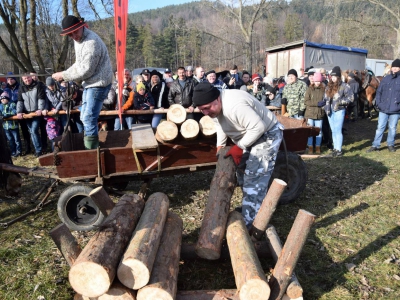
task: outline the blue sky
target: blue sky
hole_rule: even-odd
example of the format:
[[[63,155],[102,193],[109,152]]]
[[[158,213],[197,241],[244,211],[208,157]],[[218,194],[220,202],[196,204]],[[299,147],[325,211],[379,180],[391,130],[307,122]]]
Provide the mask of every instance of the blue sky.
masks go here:
[[[159,8],[170,5],[177,5],[190,2],[192,2],[195,0],[143,0],[129,0],[128,9],[129,13],[137,12],[146,10]]]

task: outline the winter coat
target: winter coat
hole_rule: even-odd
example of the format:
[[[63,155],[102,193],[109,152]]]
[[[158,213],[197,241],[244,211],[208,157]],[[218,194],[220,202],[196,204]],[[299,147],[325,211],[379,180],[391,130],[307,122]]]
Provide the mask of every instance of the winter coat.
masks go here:
[[[323,119],[325,112],[323,108],[322,107],[318,107],[318,102],[322,101],[324,97],[325,89],[325,85],[322,83],[317,87],[313,85],[310,85],[307,90],[305,96],[305,103],[306,109],[304,117],[307,118],[317,120]]]
[[[352,91],[354,96],[354,100],[353,102],[354,104],[357,103],[358,99],[359,89],[359,84],[356,80],[351,78],[348,82],[347,82],[350,87]]]
[[[222,81],[218,79],[216,79],[216,80],[212,85],[218,89],[220,91],[227,88],[227,85]]]
[[[8,83],[4,91],[7,91],[9,94],[11,103],[12,102],[17,103],[18,99],[18,92],[20,85],[17,81],[13,86],[10,86]]]
[[[35,112],[38,110],[42,110],[46,109],[46,95],[44,85],[34,81],[32,81],[31,85],[28,86],[24,84],[20,86],[18,93],[17,113],[26,113]]]
[[[187,79],[183,88],[182,87],[179,82],[179,78],[171,84],[168,96],[168,100],[170,105],[176,104],[180,104],[185,108],[187,108],[191,106],[194,106],[192,100],[193,95],[194,85],[193,81],[191,79]]]
[[[137,110],[150,110],[150,106],[155,106],[155,103],[153,98],[151,94],[149,93],[145,93],[144,95],[140,95],[138,92],[134,92],[134,109]],[[149,123],[151,122],[153,115],[149,114],[145,115],[136,115],[136,118],[142,123],[148,122]]]
[[[385,76],[380,83],[376,93],[375,102],[378,107],[380,111],[386,114],[396,114],[400,113],[400,70],[399,72]]]
[[[223,79],[223,82],[227,85],[228,89],[240,89],[243,84],[244,86],[244,83],[242,79],[241,79],[238,74],[238,80],[235,81],[233,85],[229,85],[229,82],[232,76],[233,75],[228,74],[228,76]]]
[[[160,82],[155,85],[152,86],[150,91],[152,96],[155,102],[155,108],[161,108],[159,107],[167,108],[169,107],[168,98],[169,89],[166,83],[164,82]]]
[[[5,118],[11,117],[16,115],[16,103],[10,101],[6,104],[0,103],[0,115],[4,117]],[[17,120],[6,120],[4,121],[3,122],[3,128],[6,130],[13,129],[17,129],[19,128],[19,124]]]
[[[247,92],[249,93],[262,103],[262,104],[266,106],[266,91],[261,83],[260,85],[259,85],[255,94],[254,91],[254,84],[247,86]]]
[[[305,110],[304,98],[306,90],[307,90],[307,86],[304,82],[300,80],[296,80],[294,83],[290,84],[286,84],[284,88],[283,89],[282,99],[285,98],[287,99],[287,110],[290,116],[296,115],[297,114]]]
[[[354,98],[353,92],[348,84],[344,82],[341,82],[338,90],[331,99],[326,95],[326,90],[325,93],[324,98],[325,104],[324,108],[327,115],[328,114],[329,115],[331,111],[337,111],[341,110],[346,109],[346,105],[347,106],[353,102]]]
[[[51,110],[53,109],[60,110],[62,109],[62,101],[64,100],[65,94],[58,90],[53,91],[49,89],[46,86],[46,92],[47,102],[46,109]]]

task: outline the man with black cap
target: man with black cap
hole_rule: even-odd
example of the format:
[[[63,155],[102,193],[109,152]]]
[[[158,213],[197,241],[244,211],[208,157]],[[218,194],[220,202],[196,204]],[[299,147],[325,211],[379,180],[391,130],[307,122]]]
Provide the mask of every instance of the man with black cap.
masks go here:
[[[302,81],[298,79],[297,71],[294,69],[289,69],[287,76],[287,83],[283,90],[282,97],[282,101],[281,101],[283,108],[286,108],[286,111],[282,111],[282,114],[285,116],[298,119],[304,119],[305,105],[304,101],[305,97],[305,93],[307,89],[307,84]]]
[[[67,35],[74,40],[74,44],[76,59],[75,63],[71,67],[64,71],[55,73],[51,76],[57,81],[72,81],[81,82],[84,89],[82,99],[82,103],[80,117],[84,127],[84,144],[86,149],[95,149],[99,146],[97,121],[102,107],[104,99],[106,99],[113,80],[113,72],[107,48],[105,44],[97,34],[88,29],[88,25],[83,20],[71,15],[64,17],[62,24],[62,30],[61,35]]]
[[[168,68],[166,68],[164,72],[163,77],[164,80],[168,78],[172,78],[172,71]]]
[[[245,91],[224,89],[220,91],[210,83],[203,82],[194,87],[193,102],[204,114],[214,118],[217,129],[217,153],[221,148],[226,146],[227,139],[231,138],[235,144],[226,155],[233,158],[238,168],[237,176],[239,185],[243,186],[242,214],[248,228],[250,228],[253,221],[267,192],[269,183],[274,167],[278,151],[283,135],[283,127],[277,120],[273,113],[266,108],[262,103]]]
[[[369,152],[378,151],[379,149],[382,138],[387,125],[388,125],[387,147],[390,152],[395,152],[396,150],[394,145],[397,126],[400,115],[400,93],[399,89],[400,85],[400,59],[395,59],[391,65],[391,72],[383,78],[376,92],[375,102],[379,110],[378,124],[374,140],[371,148],[366,151]]]
[[[142,75],[144,80],[143,82],[146,87],[146,90],[149,91],[150,91],[151,85],[151,74],[149,70],[150,69],[143,69],[140,75]]]

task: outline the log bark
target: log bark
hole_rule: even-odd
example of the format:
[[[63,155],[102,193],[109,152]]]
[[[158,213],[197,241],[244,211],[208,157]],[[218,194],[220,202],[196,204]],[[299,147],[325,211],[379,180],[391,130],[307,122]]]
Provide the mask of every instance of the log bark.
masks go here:
[[[180,132],[183,138],[187,140],[192,140],[196,139],[199,133],[199,126],[198,122],[192,119],[188,119],[181,125]]]
[[[182,291],[178,291],[176,298],[176,300],[231,300],[239,300],[239,296],[236,289],[223,289],[219,290],[200,290]]]
[[[199,123],[199,127],[201,132],[204,137],[209,138],[214,137],[216,134],[216,128],[215,123],[210,116],[204,116],[200,119]]]
[[[182,105],[178,104],[174,104],[170,106],[167,113],[167,120],[172,122],[178,125],[182,124],[186,119],[187,114],[185,109]]]
[[[130,238],[142,212],[144,205],[144,201],[137,195],[131,194],[127,194],[122,197],[101,226],[97,234],[93,236],[76,261],[69,271],[69,280],[72,287],[77,293],[90,297],[99,297],[108,291],[115,277],[117,268],[120,258],[129,242]]]
[[[274,179],[264,199],[252,225],[250,232],[250,234],[258,240],[261,240],[273,214],[274,213],[279,202],[281,196],[286,188],[287,184],[282,180],[278,179]]]
[[[132,236],[132,238],[122,258],[117,272],[119,281],[130,289],[139,289],[146,285],[149,281],[154,262],[159,246],[169,206],[169,201],[167,196],[162,193],[153,193],[146,202],[142,216]]]
[[[176,124],[172,122],[168,121],[163,121],[157,126],[157,130],[155,136],[158,142],[170,142],[177,138],[178,134],[178,128]]]
[[[180,254],[182,237],[183,223],[181,218],[176,214],[172,212],[168,212],[160,244],[153,267],[149,283],[138,291],[137,298],[139,300],[155,299],[162,300],[173,300],[176,296]]]
[[[82,250],[75,238],[71,233],[67,226],[63,222],[50,231],[50,235],[59,250],[65,259],[69,266],[72,266],[80,254]]]
[[[109,196],[108,194],[102,186],[101,186],[92,190],[89,194],[89,195],[93,201],[97,206],[103,214],[104,216],[108,216],[113,208],[115,207],[115,204]]]
[[[195,251],[197,245],[193,244],[185,243],[181,245],[180,259],[183,260],[190,260],[203,259],[197,255]],[[271,256],[270,250],[269,250],[267,241],[253,241],[253,244],[256,251],[258,257],[261,258],[270,258]],[[230,259],[230,255],[228,247],[225,241],[222,245],[221,250],[220,260],[226,260]]]
[[[225,147],[220,149],[215,173],[210,186],[210,190],[207,204],[205,209],[199,236],[196,248],[196,252],[199,257],[211,260],[219,259],[221,252],[222,242],[225,234],[226,224],[228,216],[231,198],[236,184],[236,178],[235,173],[236,169],[236,165],[231,157],[224,158],[225,154],[230,150],[230,147]]]
[[[292,277],[293,272],[311,227],[314,222],[316,217],[312,214],[304,210],[299,210],[298,214],[293,224],[290,232],[273,271],[270,281],[271,289],[271,300],[282,299],[285,292]]]
[[[282,245],[279,237],[273,225],[269,225],[266,231],[266,240],[268,244],[268,248],[270,249],[270,252],[275,262],[277,262],[279,256],[280,256],[282,249]],[[294,299],[301,297],[302,297],[303,291],[303,290],[294,272],[293,273],[288,286],[286,292],[289,298]]]
[[[226,236],[231,258],[232,266],[234,273],[235,281],[239,294],[241,300],[251,299],[254,300],[268,299],[270,293],[270,289],[264,272],[255,250],[242,216],[239,212],[234,211],[229,214],[227,226],[227,232]]]
[[[128,288],[123,285],[117,280],[116,279],[108,291],[104,294],[98,297],[94,298],[89,297],[78,294],[75,295],[74,300],[136,300],[137,298],[134,291]]]

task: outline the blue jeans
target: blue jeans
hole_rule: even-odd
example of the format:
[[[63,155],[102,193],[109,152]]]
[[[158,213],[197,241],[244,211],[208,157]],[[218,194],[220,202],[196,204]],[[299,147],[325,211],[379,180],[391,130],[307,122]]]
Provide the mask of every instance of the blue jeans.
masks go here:
[[[36,153],[38,154],[42,152],[42,147],[41,140],[39,132],[40,127],[41,117],[35,117],[31,119],[26,119],[26,123],[28,127],[30,134],[35,150]]]
[[[21,141],[19,133],[19,128],[15,128],[17,129],[6,129],[4,130],[6,134],[7,140],[9,141],[9,145],[11,150],[11,155],[21,154],[22,150],[21,149]]]
[[[397,125],[400,115],[400,114],[388,114],[381,112],[379,112],[378,123],[376,132],[375,137],[373,143],[373,147],[379,148],[383,135],[384,132],[386,128],[386,124],[388,126],[387,146],[394,146],[396,133]]]
[[[154,114],[152,120],[152,125],[151,123],[152,128],[157,128],[157,127],[159,124],[162,118],[165,117],[165,114]]]
[[[122,116],[122,125],[126,125],[129,130],[131,129],[133,123],[134,125],[135,123],[135,118],[132,116]],[[116,119],[115,117],[114,129],[115,131],[117,130],[122,130],[123,128],[121,129],[121,123],[119,117],[119,115]]]
[[[343,136],[342,131],[343,123],[345,115],[345,109],[341,109],[343,110],[333,111],[328,115],[328,119],[329,123],[332,133],[332,137],[334,149],[340,152],[342,147],[343,141]]]
[[[319,135],[317,136],[316,137],[316,141],[315,146],[320,146],[322,141],[322,128],[323,120],[312,119],[308,119],[307,124],[310,126],[319,127],[320,129]],[[308,141],[307,145],[309,146],[313,146],[313,138],[311,135],[308,139]]]
[[[85,88],[83,92],[82,99],[82,105],[81,109],[80,118],[83,124],[85,136],[98,136],[98,127],[97,123],[100,112],[103,105],[103,102],[106,98],[111,87],[110,83],[107,87],[101,87]]]

